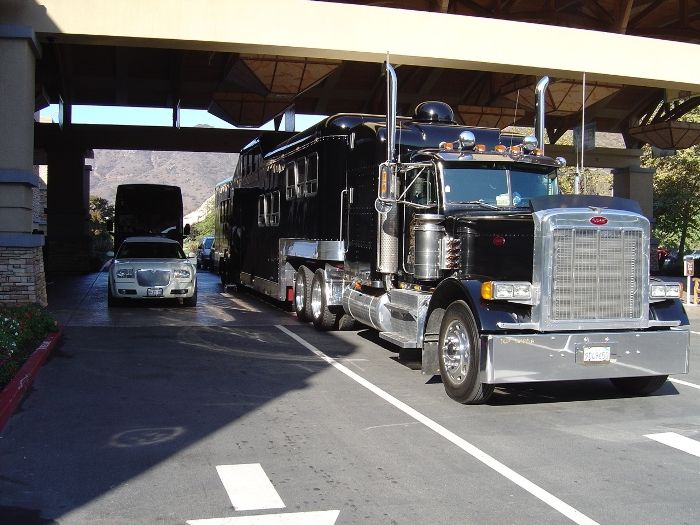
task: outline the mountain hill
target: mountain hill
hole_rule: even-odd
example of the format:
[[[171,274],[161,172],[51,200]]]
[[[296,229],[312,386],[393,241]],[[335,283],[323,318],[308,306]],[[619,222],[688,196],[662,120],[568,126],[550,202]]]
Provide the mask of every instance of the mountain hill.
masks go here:
[[[90,194],[107,199],[110,203],[114,203],[117,185],[135,183],[166,184],[180,186],[182,191],[184,212],[186,214],[198,209],[203,202],[213,195],[215,185],[233,174],[239,154],[228,153],[175,152],[119,150],[95,150],[93,167],[90,180]]]

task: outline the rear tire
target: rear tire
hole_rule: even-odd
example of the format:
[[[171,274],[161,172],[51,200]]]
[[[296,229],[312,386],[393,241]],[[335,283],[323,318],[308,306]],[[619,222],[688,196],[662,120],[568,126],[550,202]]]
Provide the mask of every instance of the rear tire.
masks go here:
[[[313,318],[311,304],[311,291],[314,275],[308,267],[301,265],[297,271],[295,276],[294,297],[294,309],[299,320],[303,322],[311,321]]]
[[[464,301],[455,301],[447,308],[441,324],[438,351],[440,372],[445,390],[448,396],[457,401],[464,404],[479,404],[485,402],[493,393],[494,385],[479,382],[478,329],[472,312]]]
[[[656,391],[664,385],[669,375],[663,375],[661,376],[631,377],[621,378],[611,378],[610,381],[618,390],[626,394],[635,395],[647,395]]]
[[[344,313],[339,316],[338,322],[338,329],[342,331],[351,331],[357,329],[357,324],[355,319],[351,315]]]
[[[338,317],[338,313],[330,308],[327,304],[327,288],[324,271],[320,269],[314,274],[311,287],[311,306],[313,325],[320,330],[331,330],[337,326]]]

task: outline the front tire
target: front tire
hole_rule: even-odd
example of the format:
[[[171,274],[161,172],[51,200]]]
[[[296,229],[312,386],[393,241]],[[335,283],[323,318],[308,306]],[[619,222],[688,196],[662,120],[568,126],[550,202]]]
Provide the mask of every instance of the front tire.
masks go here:
[[[631,377],[619,378],[611,378],[610,381],[618,390],[626,394],[635,395],[647,395],[656,391],[664,385],[669,375],[663,375],[661,376]]]
[[[115,307],[120,305],[120,300],[113,295],[111,289],[111,284],[108,283],[107,296],[107,303],[108,307]]]
[[[183,305],[186,307],[195,307],[197,304],[197,289],[195,285],[195,290],[193,295],[191,296],[193,297],[185,298],[183,300]]]
[[[479,404],[484,402],[493,394],[494,385],[479,383],[478,331],[475,319],[470,309],[464,301],[455,301],[447,308],[441,324],[438,350],[440,371],[444,387],[448,396],[457,401],[464,404]]]
[[[336,327],[338,319],[338,314],[327,305],[327,287],[325,277],[323,270],[319,269],[314,274],[311,286],[311,306],[312,320],[315,327],[320,330],[330,330]]]
[[[301,265],[297,271],[295,276],[294,297],[294,309],[299,320],[303,322],[311,321],[313,318],[311,304],[311,292],[314,275],[308,267]]]

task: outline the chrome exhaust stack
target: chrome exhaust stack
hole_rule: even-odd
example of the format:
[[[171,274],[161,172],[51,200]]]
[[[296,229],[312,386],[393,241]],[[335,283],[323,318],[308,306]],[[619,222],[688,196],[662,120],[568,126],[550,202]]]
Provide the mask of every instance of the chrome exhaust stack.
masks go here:
[[[549,81],[549,77],[544,75],[538,82],[535,89],[536,100],[535,113],[535,121],[534,126],[536,139],[537,137],[538,146],[544,154],[545,115],[545,94]]]
[[[375,202],[375,208],[378,213],[377,232],[377,271],[385,275],[385,288],[390,289],[390,275],[395,273],[398,268],[398,226],[396,201],[397,173],[395,150],[395,142],[397,123],[397,82],[395,70],[387,60],[385,64],[387,79],[386,146],[387,144],[386,161],[379,166],[378,189],[378,196]]]

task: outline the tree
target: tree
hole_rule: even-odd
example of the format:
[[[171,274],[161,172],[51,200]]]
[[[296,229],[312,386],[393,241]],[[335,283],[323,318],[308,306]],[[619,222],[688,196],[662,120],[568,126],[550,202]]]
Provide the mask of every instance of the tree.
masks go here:
[[[650,148],[646,146],[641,165],[648,167],[654,167],[656,171],[654,178],[654,214],[656,221],[654,233],[661,243],[670,246],[678,246],[679,255],[685,253],[687,248],[695,245],[700,239],[700,144],[677,152],[673,156],[657,158],[652,157]],[[700,109],[696,108],[682,120],[700,123]]]
[[[100,197],[92,196],[89,199],[90,231],[92,235],[97,236],[102,234],[111,232],[114,216],[114,205],[109,203],[106,199]]]
[[[114,205],[110,203],[106,199],[94,196],[89,197],[89,222],[91,249],[91,266],[96,269],[100,267],[107,258],[106,252],[113,249],[112,227],[114,218]]]

